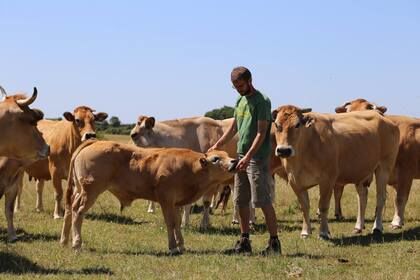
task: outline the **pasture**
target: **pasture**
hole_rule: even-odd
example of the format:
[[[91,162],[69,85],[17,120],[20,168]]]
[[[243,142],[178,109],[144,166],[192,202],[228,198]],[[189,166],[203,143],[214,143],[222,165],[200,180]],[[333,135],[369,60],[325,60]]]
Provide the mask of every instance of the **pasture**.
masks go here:
[[[357,212],[357,197],[353,186],[346,186],[342,202],[345,221],[334,222],[334,202],[332,198],[329,215],[332,239],[328,241],[318,240],[319,225],[314,221],[312,236],[304,241],[300,237],[302,215],[295,195],[283,180],[276,178],[276,209],[283,252],[283,256],[260,257],[256,253],[265,247],[268,236],[265,229],[262,213],[257,210],[257,227],[251,234],[254,255],[250,256],[224,255],[223,250],[233,246],[239,235],[239,226],[231,226],[232,202],[223,217],[217,209],[211,217],[212,226],[208,232],[201,232],[198,228],[202,213],[191,215],[191,226],[183,230],[187,252],[174,258],[167,255],[167,238],[166,229],[159,207],[156,214],[146,213],[147,203],[143,200],[137,200],[120,215],[118,200],[109,193],[102,195],[86,217],[82,228],[84,241],[81,253],[59,246],[62,220],[53,220],[53,190],[51,182],[47,182],[44,191],[45,213],[35,213],[35,185],[25,177],[22,210],[14,215],[19,239],[16,243],[7,243],[6,221],[4,215],[0,215],[1,224],[0,279],[31,279],[41,277],[52,279],[175,279],[364,279],[420,279],[420,181],[415,181],[406,210],[406,223],[403,229],[393,231],[388,227],[393,215],[394,190],[389,186],[384,220],[385,232],[381,241],[374,241],[370,234],[375,206],[375,186],[370,186],[367,213],[367,227],[361,236],[352,234]],[[310,190],[311,206],[311,218],[315,221],[318,196],[318,187]],[[129,141],[127,136],[105,136],[105,138],[125,142]]]

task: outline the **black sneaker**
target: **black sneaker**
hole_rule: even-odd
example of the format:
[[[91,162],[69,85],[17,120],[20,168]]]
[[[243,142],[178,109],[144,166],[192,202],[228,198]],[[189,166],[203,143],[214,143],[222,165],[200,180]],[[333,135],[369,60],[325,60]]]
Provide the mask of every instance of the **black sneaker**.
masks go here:
[[[250,238],[242,237],[237,241],[234,247],[235,248],[229,249],[224,251],[225,254],[247,254],[247,255],[252,253],[251,241],[248,239]]]
[[[281,255],[281,244],[279,239],[277,238],[270,238],[268,242],[268,245],[264,250],[260,252],[260,255],[264,256],[275,255]]]

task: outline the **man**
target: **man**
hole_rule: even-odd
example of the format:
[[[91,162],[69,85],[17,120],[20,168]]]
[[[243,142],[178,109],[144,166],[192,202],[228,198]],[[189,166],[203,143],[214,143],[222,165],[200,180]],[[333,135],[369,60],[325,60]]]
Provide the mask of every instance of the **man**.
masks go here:
[[[273,207],[270,187],[272,180],[269,170],[269,161],[271,150],[270,136],[271,120],[271,101],[252,86],[252,77],[250,71],[244,67],[237,67],[232,70],[231,79],[233,86],[240,95],[237,100],[235,108],[233,123],[220,139],[208,151],[217,149],[227,142],[238,132],[239,136],[237,147],[237,151],[240,160],[237,166],[238,172],[235,176],[234,195],[234,200],[235,204],[239,209],[241,238],[237,242],[235,246],[230,252],[241,254],[242,253],[248,254],[252,253],[251,243],[249,236],[249,220],[250,214],[249,201],[256,208],[261,208],[265,217],[266,223],[270,236],[267,248],[260,253],[264,255],[273,254],[281,254],[281,245],[277,235],[277,222],[275,211]]]

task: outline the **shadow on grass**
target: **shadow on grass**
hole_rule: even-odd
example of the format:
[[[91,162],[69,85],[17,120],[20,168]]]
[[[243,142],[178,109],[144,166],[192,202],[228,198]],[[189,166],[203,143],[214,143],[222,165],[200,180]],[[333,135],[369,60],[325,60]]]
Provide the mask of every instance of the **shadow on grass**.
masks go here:
[[[53,269],[45,268],[32,261],[25,257],[17,255],[13,253],[7,252],[0,252],[0,273],[19,274],[17,275],[26,274],[56,274],[54,275],[60,274],[75,275],[73,274],[86,275],[113,275],[113,272],[108,268],[100,266],[96,267],[91,267],[83,268],[79,270]]]
[[[16,242],[20,242],[31,243],[37,241],[43,241],[47,242],[52,241],[58,241],[60,237],[59,235],[54,235],[43,233],[29,233],[22,229],[18,228],[17,230],[16,228],[16,232],[18,239]],[[6,229],[0,229],[0,241],[4,242],[8,242],[8,238],[7,231]]]
[[[370,244],[385,243],[389,243],[403,241],[415,241],[420,240],[420,226],[413,228],[409,229],[399,232],[386,232],[379,236],[371,233],[363,236],[359,235],[337,238],[333,238],[329,241],[338,246],[352,246],[356,245],[363,246],[370,246]]]
[[[119,215],[111,213],[86,213],[85,218],[89,220],[100,221],[105,221],[105,222],[121,224],[126,225],[140,225],[150,223],[146,221],[144,221],[138,222],[129,217]]]
[[[127,250],[117,251],[111,250],[101,251],[94,248],[88,248],[87,250],[90,252],[101,254],[119,254],[131,256],[140,256],[144,255],[146,256],[167,257],[174,257],[174,255],[172,255],[168,252],[158,251],[142,250],[140,249],[135,251],[131,250]],[[209,249],[199,250],[191,250],[187,249],[182,255],[213,255],[220,254],[223,252],[220,250],[213,250]]]

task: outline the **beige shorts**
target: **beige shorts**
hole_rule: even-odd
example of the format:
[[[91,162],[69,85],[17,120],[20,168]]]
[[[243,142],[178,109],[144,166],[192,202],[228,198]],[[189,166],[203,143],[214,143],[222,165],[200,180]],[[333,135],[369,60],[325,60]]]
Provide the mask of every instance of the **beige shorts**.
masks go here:
[[[273,195],[274,183],[273,178],[269,171],[269,161],[268,159],[264,161],[252,159],[245,171],[241,171],[235,174],[234,183],[234,203],[240,208],[249,206],[250,200],[253,208],[260,208],[272,204],[274,199]]]

